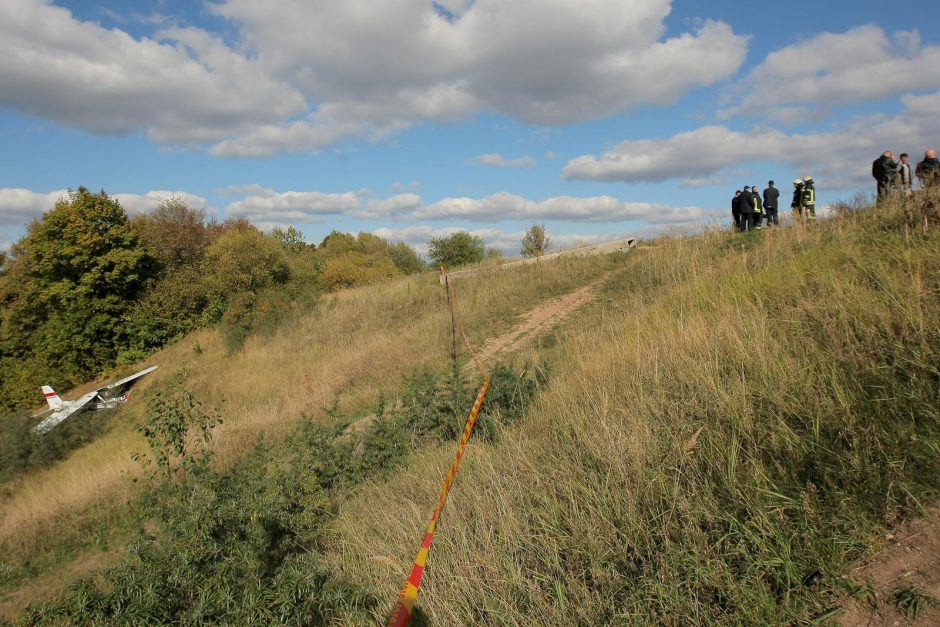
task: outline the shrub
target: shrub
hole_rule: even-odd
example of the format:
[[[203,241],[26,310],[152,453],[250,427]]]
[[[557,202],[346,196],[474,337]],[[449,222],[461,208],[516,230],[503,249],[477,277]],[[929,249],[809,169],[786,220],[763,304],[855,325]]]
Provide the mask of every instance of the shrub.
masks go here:
[[[376,254],[368,254],[356,251],[346,251],[330,259],[324,264],[320,280],[320,286],[327,291],[334,291],[338,289],[369,285],[401,276],[401,272],[390,258]]]
[[[484,256],[484,244],[481,237],[477,235],[473,235],[466,231],[457,231],[449,236],[441,238],[433,238],[429,240],[429,256],[436,266],[444,265],[446,269],[483,261]]]

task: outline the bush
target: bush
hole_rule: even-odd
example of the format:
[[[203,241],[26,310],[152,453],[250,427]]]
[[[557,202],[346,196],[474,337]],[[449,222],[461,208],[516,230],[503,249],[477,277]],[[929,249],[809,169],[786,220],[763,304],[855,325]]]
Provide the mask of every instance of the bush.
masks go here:
[[[402,275],[401,271],[397,268],[391,258],[374,254],[368,254],[356,251],[346,251],[330,259],[324,264],[320,280],[321,289],[329,291],[346,288],[368,285],[391,279]]]
[[[226,302],[231,295],[238,293],[256,293],[270,287],[282,285],[291,277],[286,251],[277,241],[264,235],[255,229],[233,229],[225,232],[207,249],[205,272],[216,298]]]
[[[229,472],[212,471],[205,456],[189,444],[196,440],[205,442],[217,419],[212,412],[203,412],[190,393],[154,397],[149,406],[148,419],[141,427],[157,466],[156,476],[173,480],[156,485],[149,508],[152,523],[129,545],[124,565],[88,577],[71,587],[62,601],[28,608],[22,620],[25,624],[116,623],[204,624],[323,624],[343,618],[356,624],[366,624],[380,601],[332,573],[322,559],[329,523],[337,513],[337,493],[405,463],[413,448],[442,439],[453,441],[461,431],[475,393],[454,370],[441,376],[422,370],[404,379],[398,402],[388,414],[381,401],[376,418],[358,440],[347,432],[348,417],[344,418],[335,407],[325,411],[335,424],[320,426],[305,418],[288,440],[274,449],[260,445]],[[519,373],[503,366],[494,370],[493,399],[485,411],[493,419],[516,419],[537,390],[528,368]]]
[[[391,257],[395,265],[402,273],[407,275],[419,273],[427,269],[427,265],[410,246],[401,241],[389,247]]]
[[[480,236],[473,235],[466,231],[458,231],[447,237],[441,238],[432,238],[429,242],[429,256],[435,266],[442,265],[447,269],[482,261],[484,257],[484,244]]]
[[[33,433],[31,429],[41,420],[25,414],[20,414],[4,418],[0,434],[0,484],[27,470],[46,467],[68,456],[71,452],[92,441],[107,430],[110,422],[111,410],[84,412],[69,418],[50,431],[40,434]]]

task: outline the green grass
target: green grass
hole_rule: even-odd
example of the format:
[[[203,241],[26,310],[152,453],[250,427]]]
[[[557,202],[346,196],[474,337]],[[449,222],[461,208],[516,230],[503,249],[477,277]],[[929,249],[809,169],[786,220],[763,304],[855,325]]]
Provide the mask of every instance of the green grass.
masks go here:
[[[936,197],[919,196],[803,227],[740,235],[712,231],[693,238],[661,238],[628,254],[547,264],[455,281],[458,310],[474,345],[511,326],[531,306],[606,275],[600,297],[516,358],[518,367],[500,371],[442,517],[418,602],[428,624],[788,624],[826,621],[848,591],[845,575],[885,531],[940,497],[940,217]],[[441,288],[429,277],[419,277],[326,298],[314,316],[287,322],[270,339],[250,341],[231,359],[203,333],[198,356],[187,345],[175,354],[205,403],[214,405],[225,383],[250,378],[254,385],[232,391],[212,464],[139,496],[151,503],[127,506],[158,524],[133,544],[126,564],[82,583],[61,599],[30,610],[25,622],[90,621],[358,623],[383,621],[397,597],[440,489],[475,383],[448,374],[450,326]],[[301,404],[278,391],[319,377],[325,382]],[[376,418],[358,431],[350,423],[372,412]],[[37,549],[54,555],[55,540],[45,540]],[[73,520],[94,520],[87,510],[75,509]],[[539,368],[521,366],[537,355]]]
[[[806,623],[829,616],[844,592],[843,576],[884,527],[917,514],[940,490],[940,239],[930,205],[880,207],[831,222],[751,236],[710,233],[695,239],[663,239],[610,278],[602,305],[551,349],[563,356],[528,420],[493,445],[477,447],[468,455],[429,561],[432,565],[419,601],[431,624],[524,623],[533,618],[549,624]],[[407,476],[371,485],[340,511],[334,568],[358,576],[390,608],[421,527],[420,503],[431,502],[448,450],[429,452]],[[914,216],[926,206],[931,227],[925,234]]]

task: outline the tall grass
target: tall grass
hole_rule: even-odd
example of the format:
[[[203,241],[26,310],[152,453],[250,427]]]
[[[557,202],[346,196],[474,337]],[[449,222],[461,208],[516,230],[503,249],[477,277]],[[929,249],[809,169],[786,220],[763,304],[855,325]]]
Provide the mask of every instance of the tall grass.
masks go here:
[[[27,473],[0,485],[0,545],[5,563],[48,563],[60,559],[58,551],[62,545],[88,546],[89,529],[126,525],[134,498],[142,488],[127,481],[141,474],[131,455],[146,448],[132,426],[142,418],[148,391],[186,387],[207,407],[221,407],[226,420],[213,441],[215,464],[222,469],[234,467],[264,437],[270,444],[284,437],[305,414],[318,419],[338,396],[344,411],[354,413],[370,406],[382,392],[397,386],[403,374],[422,367],[438,368],[449,362],[450,319],[443,290],[434,275],[423,275],[373,287],[348,290],[325,298],[314,314],[283,323],[280,331],[268,337],[250,339],[238,354],[229,355],[214,330],[200,330],[148,360],[162,367],[132,390],[132,401],[113,417],[113,429],[51,468]],[[492,327],[505,328],[535,304],[577,286],[604,269],[608,259],[571,260],[548,268],[534,267],[463,281],[459,305],[471,321],[466,330],[474,344],[481,345]]]
[[[847,566],[867,552],[878,532],[917,512],[940,493],[940,229],[936,197],[922,196],[804,227],[741,235],[713,232],[694,239],[663,239],[609,280],[603,308],[562,339],[552,381],[524,423],[503,433],[496,444],[471,446],[439,527],[419,603],[431,624],[790,623],[814,621],[837,612],[836,599],[848,591]],[[368,486],[342,507],[334,538],[333,567],[341,574],[358,577],[374,596],[389,600],[374,616],[389,610],[401,585],[451,451],[446,447],[427,452],[407,475]]]

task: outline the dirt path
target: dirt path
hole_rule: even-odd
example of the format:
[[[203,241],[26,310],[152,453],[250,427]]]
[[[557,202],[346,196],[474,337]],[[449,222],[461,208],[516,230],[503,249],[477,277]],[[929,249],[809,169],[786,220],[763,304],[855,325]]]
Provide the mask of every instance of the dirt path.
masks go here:
[[[847,603],[848,612],[839,617],[839,624],[845,626],[940,625],[940,510],[934,510],[925,517],[907,524],[889,537],[889,546],[852,572],[853,583],[870,587],[870,591]],[[914,619],[915,605],[917,611]]]
[[[485,363],[497,353],[504,351],[514,351],[539,334],[553,327],[593,298],[597,289],[607,277],[606,273],[589,284],[565,295],[551,299],[529,311],[525,316],[522,322],[509,332],[501,336],[487,340],[483,347],[478,353],[479,360]],[[465,367],[473,367],[472,359]]]

